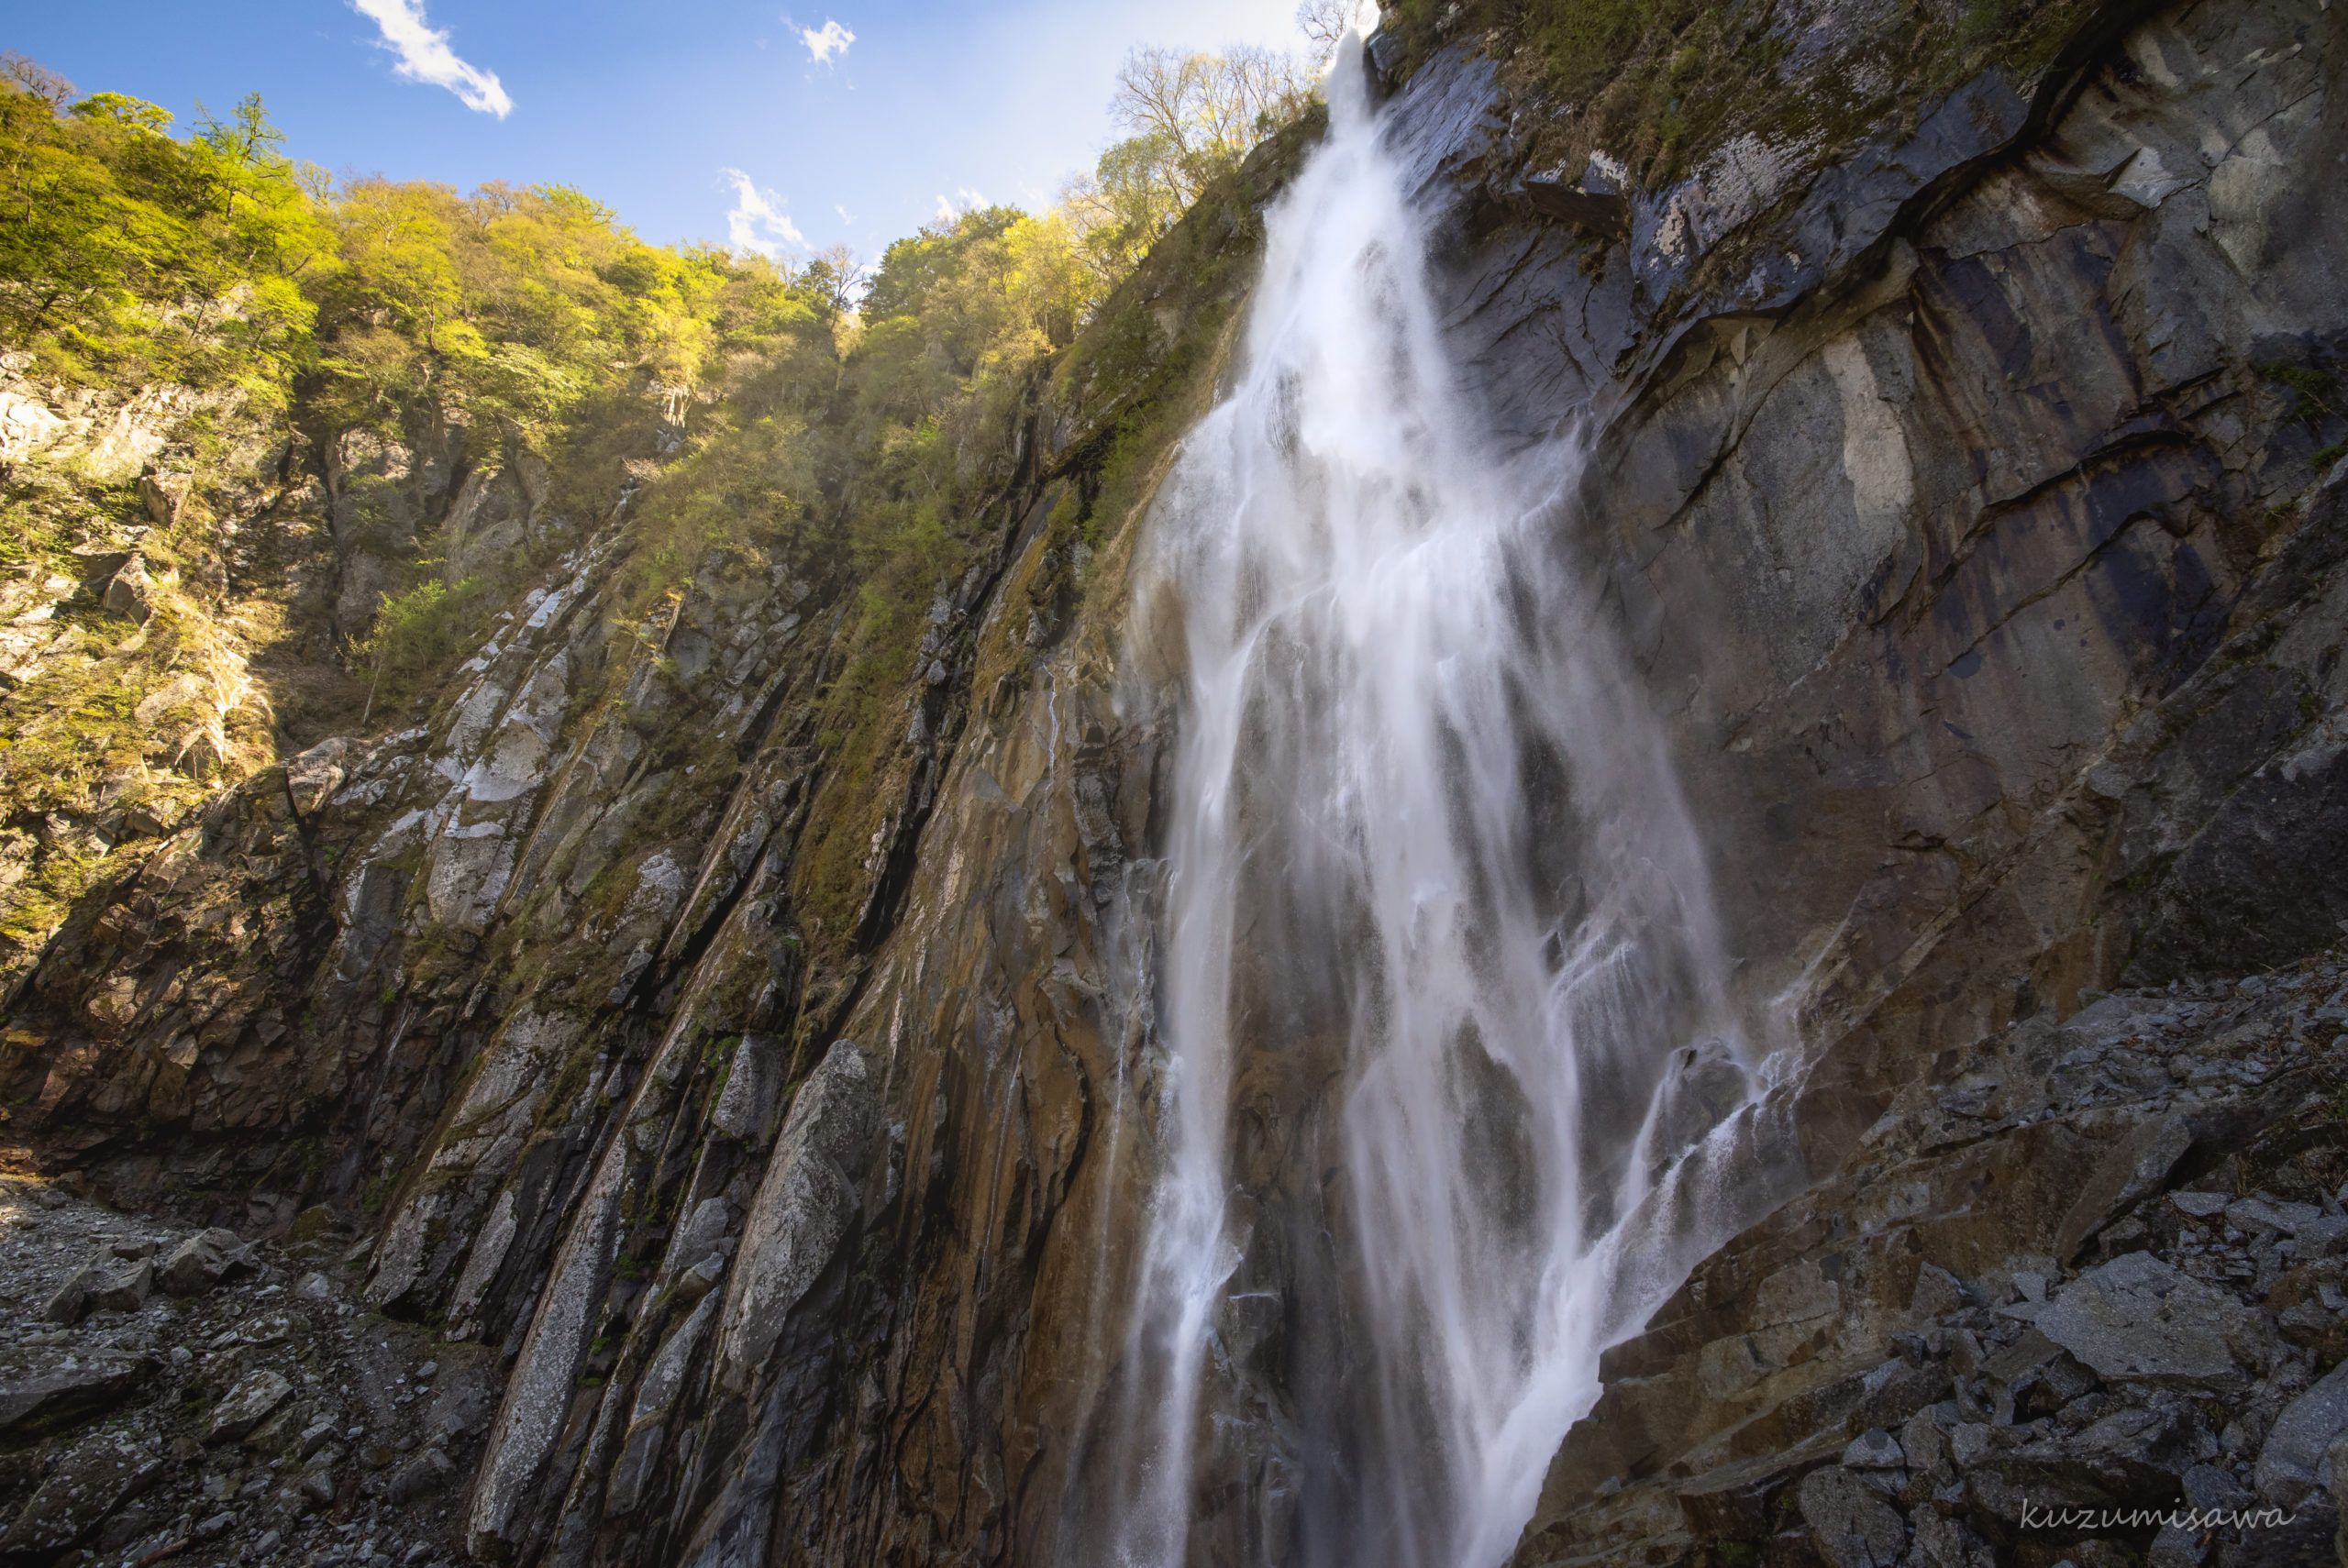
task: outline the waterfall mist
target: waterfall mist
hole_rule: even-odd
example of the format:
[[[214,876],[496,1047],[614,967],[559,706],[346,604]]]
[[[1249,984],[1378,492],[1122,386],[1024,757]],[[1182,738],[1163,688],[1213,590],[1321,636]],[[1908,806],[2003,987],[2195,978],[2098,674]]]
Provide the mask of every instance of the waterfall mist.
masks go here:
[[[1426,274],[1425,237],[1349,40],[1332,77],[1332,130],[1268,219],[1267,252],[1229,396],[1192,433],[1152,513],[1142,575],[1145,634],[1186,654],[1157,990],[1159,1035],[1139,1080],[1160,1160],[1111,1374],[1063,1536],[1063,1561],[1125,1564],[1486,1565],[1506,1558],[1563,1430],[1595,1397],[1598,1351],[1634,1327],[1712,1243],[1733,1208],[1712,1191],[1753,1131],[1758,1061],[1733,1018],[1700,840],[1601,608],[1559,544],[1579,456],[1570,438],[1528,451],[1496,450],[1446,354]]]

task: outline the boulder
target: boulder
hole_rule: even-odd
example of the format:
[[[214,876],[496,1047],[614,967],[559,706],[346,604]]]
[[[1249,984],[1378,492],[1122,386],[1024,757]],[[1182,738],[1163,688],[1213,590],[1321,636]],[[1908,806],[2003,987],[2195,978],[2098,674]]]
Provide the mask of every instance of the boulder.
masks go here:
[[[453,1462],[439,1449],[428,1448],[395,1473],[388,1486],[387,1497],[393,1505],[404,1505],[440,1490],[456,1469]]]
[[[138,1388],[152,1373],[155,1364],[145,1358],[104,1356],[81,1362],[0,1386],[0,1436],[12,1440],[55,1429],[110,1408]]]
[[[1901,1515],[1873,1488],[1849,1470],[1837,1466],[1815,1470],[1796,1488],[1796,1504],[1813,1551],[1831,1568],[1892,1568],[1908,1550],[1908,1531]]]
[[[2280,1413],[2268,1435],[2253,1474],[2258,1496],[2276,1506],[2295,1509],[2322,1481],[2322,1465],[2334,1442],[2348,1431],[2348,1363],[2343,1363],[2298,1396]]]
[[[247,1374],[216,1407],[207,1423],[205,1439],[208,1444],[241,1439],[260,1424],[293,1393],[291,1381],[273,1370],[262,1369]]]
[[[89,1285],[88,1304],[91,1309],[112,1312],[131,1312],[144,1305],[151,1293],[154,1281],[154,1270],[150,1260],[138,1259],[127,1267],[100,1271]]]
[[[73,1544],[120,1507],[155,1481],[162,1471],[162,1458],[152,1444],[127,1434],[107,1434],[81,1445],[55,1466],[0,1540],[0,1554],[59,1551]]]
[[[2038,1331],[2103,1378],[2210,1389],[2237,1386],[2243,1377],[2228,1342],[2243,1308],[2232,1297],[2145,1253],[2128,1253],[2084,1275],[2034,1320]]]
[[[95,1265],[84,1264],[66,1278],[50,1296],[42,1308],[41,1316],[47,1321],[62,1325],[77,1323],[88,1308],[90,1289],[99,1275]]]
[[[233,1231],[215,1227],[191,1237],[172,1252],[160,1273],[160,1283],[170,1295],[187,1297],[204,1295],[226,1280],[257,1268],[249,1251]]]
[[[151,613],[155,584],[146,570],[141,558],[135,554],[106,581],[102,597],[103,607],[109,613],[144,623]]]
[[[1845,1448],[1841,1463],[1846,1468],[1856,1470],[1892,1470],[1905,1467],[1907,1460],[1899,1442],[1887,1431],[1879,1428],[1872,1428],[1864,1432]]]
[[[299,817],[313,817],[344,780],[347,754],[352,749],[349,742],[339,737],[328,739],[292,757],[284,764],[288,799]],[[328,1209],[325,1223],[331,1223],[332,1214]]]

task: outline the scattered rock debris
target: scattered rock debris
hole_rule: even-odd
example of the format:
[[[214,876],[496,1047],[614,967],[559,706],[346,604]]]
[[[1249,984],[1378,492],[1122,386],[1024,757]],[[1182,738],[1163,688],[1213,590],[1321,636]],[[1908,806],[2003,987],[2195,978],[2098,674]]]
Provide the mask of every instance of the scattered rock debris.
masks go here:
[[[2096,996],[2066,1021],[2043,1015],[1940,1059],[1901,1091],[1833,1178],[1803,1195],[1711,1259],[1639,1337],[1607,1353],[1607,1393],[1567,1439],[1550,1484],[1566,1508],[1536,1517],[1517,1562],[1933,1568],[2274,1568],[2348,1561],[2338,1538],[2348,1485],[2348,956],[2336,950],[2277,975]]]
[[[285,1242],[248,1242],[224,1228],[195,1231],[111,1210],[36,1180],[0,1177],[0,1561],[79,1568],[230,1564],[427,1568],[461,1562],[460,1503],[493,1402],[493,1348],[438,1342],[426,1329],[369,1312],[359,1298],[360,1265],[342,1262],[353,1240],[324,1208],[304,1215]]]

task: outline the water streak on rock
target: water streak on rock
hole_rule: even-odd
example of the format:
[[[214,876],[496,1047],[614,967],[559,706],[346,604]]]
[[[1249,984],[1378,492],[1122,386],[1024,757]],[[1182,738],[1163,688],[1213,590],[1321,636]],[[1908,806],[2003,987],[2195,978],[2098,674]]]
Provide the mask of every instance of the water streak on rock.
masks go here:
[[[1115,1399],[1116,1499],[1080,1499],[1074,1549],[1136,1567],[1190,1562],[1442,1565],[1498,1561],[1512,1546],[1560,1434],[1596,1394],[1596,1354],[1676,1283],[1711,1208],[1702,1198],[1641,1207],[1709,1134],[1733,1143],[1759,1066],[1730,1009],[1701,845],[1604,616],[1559,548],[1576,443],[1496,451],[1443,345],[1422,225],[1357,62],[1342,59],[1333,76],[1331,137],[1268,220],[1268,255],[1230,396],[1195,431],[1153,514],[1140,636],[1188,648],[1188,681],[1170,828],[1156,1127],[1163,1150]]]

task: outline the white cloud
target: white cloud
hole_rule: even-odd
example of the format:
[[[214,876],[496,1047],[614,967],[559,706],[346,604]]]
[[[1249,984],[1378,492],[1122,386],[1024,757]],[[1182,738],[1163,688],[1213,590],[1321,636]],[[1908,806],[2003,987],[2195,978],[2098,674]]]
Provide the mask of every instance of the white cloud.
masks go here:
[[[844,205],[836,204],[835,209],[844,224],[852,225],[856,220],[847,210]]]
[[[736,204],[727,215],[728,241],[737,250],[752,251],[772,258],[785,248],[805,249],[807,241],[783,210],[783,202],[773,191],[759,188],[745,171],[730,168],[721,171],[735,187]]]
[[[836,20],[828,19],[821,29],[801,29],[800,37],[814,62],[828,64],[837,56],[844,55],[857,37]]]
[[[470,108],[504,118],[514,105],[494,72],[482,70],[459,58],[449,48],[448,31],[428,27],[420,0],[350,0],[355,9],[376,22],[382,34],[381,46],[398,55],[398,74],[450,90]]]
[[[968,187],[961,187],[951,197],[942,194],[936,195],[936,212],[939,221],[950,224],[965,214],[986,206],[986,199],[981,193]]]

